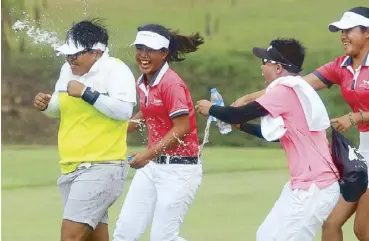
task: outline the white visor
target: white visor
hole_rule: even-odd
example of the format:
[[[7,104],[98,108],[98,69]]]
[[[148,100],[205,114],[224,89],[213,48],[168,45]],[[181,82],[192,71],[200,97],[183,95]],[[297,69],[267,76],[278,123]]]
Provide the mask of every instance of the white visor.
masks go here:
[[[80,44],[78,42],[76,46],[74,42],[72,39],[68,39],[66,43],[56,48],[55,49],[57,53],[57,55],[63,54],[64,55],[72,55],[77,53],[86,49],[86,47],[84,47]],[[107,46],[106,45],[99,42],[94,45],[90,49],[98,50],[99,48],[101,51],[105,51]]]
[[[136,44],[144,45],[152,49],[157,50],[164,48],[168,49],[170,41],[168,39],[161,35],[150,31],[139,31],[136,36],[136,37],[135,41],[129,46],[137,45]]]
[[[352,12],[345,12],[340,20],[329,24],[329,31],[334,32],[340,31],[341,30],[345,30],[359,26],[369,27],[369,18],[367,18],[359,14]]]

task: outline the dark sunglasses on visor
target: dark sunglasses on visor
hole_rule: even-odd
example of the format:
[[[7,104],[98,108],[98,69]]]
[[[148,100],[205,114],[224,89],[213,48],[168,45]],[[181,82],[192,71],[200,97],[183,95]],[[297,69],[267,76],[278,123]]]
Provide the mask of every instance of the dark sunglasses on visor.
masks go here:
[[[92,49],[87,48],[87,49],[80,51],[74,54],[69,55],[65,55],[66,58],[71,61],[75,61],[79,56],[92,51]]]
[[[287,70],[292,73],[299,73],[302,69],[292,64],[283,63],[281,62],[267,59],[263,58],[265,59],[262,59],[262,65],[265,65],[267,63],[275,64],[279,64],[283,66],[283,68]]]
[[[287,66],[291,67],[293,65],[289,64],[283,63],[277,61],[266,59],[262,59],[262,65],[265,65],[266,63],[279,64],[284,65],[282,66]]]

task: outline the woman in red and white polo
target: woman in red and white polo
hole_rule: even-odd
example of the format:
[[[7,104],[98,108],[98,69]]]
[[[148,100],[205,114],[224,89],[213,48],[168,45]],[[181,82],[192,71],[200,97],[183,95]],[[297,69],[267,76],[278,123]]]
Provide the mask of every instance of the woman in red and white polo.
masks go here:
[[[137,87],[140,98],[140,112],[132,119],[144,121],[148,129],[148,147],[145,151],[135,154],[129,165],[137,170],[122,208],[115,232],[113,241],[138,241],[145,231],[147,226],[152,223],[150,241],[179,241],[184,239],[178,236],[180,227],[182,223],[202,181],[202,165],[198,155],[199,145],[194,107],[190,93],[185,83],[179,75],[169,67],[168,62],[184,60],[184,54],[196,51],[199,45],[203,44],[203,39],[198,33],[187,37],[171,31],[160,25],[149,24],[138,28],[136,39],[133,44],[136,48],[136,62],[142,74],[138,80]],[[139,128],[139,124],[131,123],[127,132],[131,132]]]
[[[345,131],[351,127],[356,126],[360,133],[360,144],[359,151],[369,163],[369,8],[365,7],[355,7],[344,13],[340,20],[329,25],[329,31],[334,32],[341,31],[341,39],[344,49],[344,56],[337,58],[333,61],[322,66],[311,74],[303,77],[317,90],[329,87],[334,84],[339,85],[344,98],[351,108],[351,112],[331,121],[338,131]],[[341,197],[335,208],[323,226],[323,230],[322,241],[339,241],[343,240],[343,236],[341,227],[352,215],[356,210],[354,230],[358,239],[362,241],[369,241],[369,190],[356,202],[347,202]]]

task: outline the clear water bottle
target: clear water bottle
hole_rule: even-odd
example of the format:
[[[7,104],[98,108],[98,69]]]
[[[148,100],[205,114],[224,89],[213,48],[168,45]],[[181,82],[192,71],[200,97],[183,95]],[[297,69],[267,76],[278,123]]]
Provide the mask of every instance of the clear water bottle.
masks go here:
[[[216,119],[215,117],[211,116],[209,116],[209,121],[216,122],[217,125],[221,134],[225,135],[232,131],[232,126],[229,124]],[[222,97],[215,87],[210,90],[211,95],[210,100],[213,104],[220,106],[224,106],[224,102]]]

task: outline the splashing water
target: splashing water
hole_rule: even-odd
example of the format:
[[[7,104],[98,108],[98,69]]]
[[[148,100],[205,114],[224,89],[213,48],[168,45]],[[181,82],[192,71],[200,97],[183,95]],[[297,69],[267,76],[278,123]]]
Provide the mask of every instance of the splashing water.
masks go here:
[[[209,142],[210,126],[212,121],[208,118],[205,129],[204,134],[204,136],[202,144],[199,146],[198,157],[200,157],[200,156],[205,144]]]
[[[198,157],[200,157],[202,153],[203,147],[204,149],[205,144],[209,142],[209,137],[210,131],[211,121],[209,118],[208,121],[207,121],[204,133],[204,136],[202,144],[198,146]],[[129,122],[135,123],[139,125],[139,131],[141,135],[145,140],[143,141],[147,141],[147,138],[144,137],[143,128],[146,126],[144,121],[136,120],[129,120]],[[177,140],[180,146],[181,144],[184,148],[189,145],[191,144],[189,143],[187,143],[178,137],[177,137],[175,133],[173,133],[174,136]],[[163,146],[165,144],[160,142],[162,141],[159,141]],[[157,133],[153,133],[157,135],[159,134]],[[167,150],[163,150],[164,152]]]
[[[84,6],[84,15],[87,15],[88,1],[89,0],[83,0]]]
[[[32,23],[28,20],[26,19],[22,21],[18,20],[13,24],[12,29],[16,32],[25,31],[28,36],[33,40],[35,44],[45,44],[49,45],[53,48],[55,49],[64,43],[59,39],[57,32],[50,32],[46,30],[32,26]]]
[[[127,121],[130,122],[135,123],[139,125],[139,128],[141,128],[145,126],[145,123],[143,121],[130,119],[130,120]]]
[[[141,136],[143,141],[142,142],[144,145],[148,140],[148,138],[144,136],[144,128],[146,125],[144,121],[136,120],[128,120],[128,122],[130,122],[138,124],[138,130]]]

